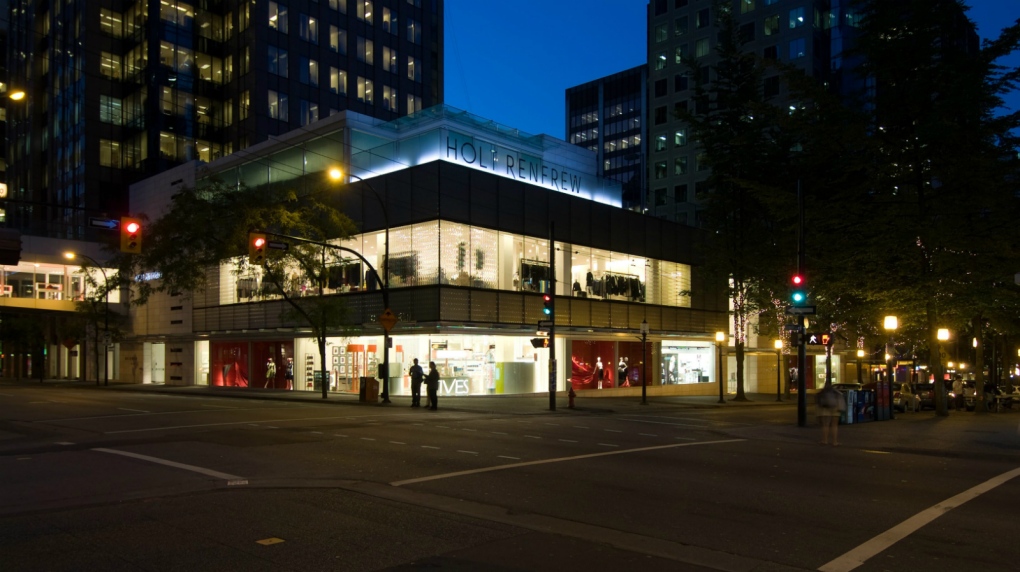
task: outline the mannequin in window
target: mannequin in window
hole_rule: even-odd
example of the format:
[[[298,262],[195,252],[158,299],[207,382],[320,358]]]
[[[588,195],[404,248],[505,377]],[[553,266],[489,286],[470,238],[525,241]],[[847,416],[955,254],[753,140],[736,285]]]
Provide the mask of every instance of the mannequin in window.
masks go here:
[[[580,284],[576,279],[573,283],[572,287],[572,291],[575,296],[579,296],[582,293]]]
[[[594,278],[592,273],[590,269],[586,272],[586,292],[591,295],[594,283]]]
[[[601,361],[601,357],[597,357],[597,361],[594,367],[595,371],[595,375],[598,385],[598,389],[602,389],[603,385],[604,375],[604,371],[603,364]]]
[[[285,371],[286,389],[291,390],[293,389],[294,371],[294,367],[293,358],[287,358],[286,369]]]
[[[269,357],[266,364],[266,374],[264,387],[270,387],[270,382],[275,384],[276,370],[276,365],[274,359],[271,357]]]
[[[617,380],[617,387],[622,387],[627,379],[628,366],[624,358],[622,356],[617,367],[618,371]]]

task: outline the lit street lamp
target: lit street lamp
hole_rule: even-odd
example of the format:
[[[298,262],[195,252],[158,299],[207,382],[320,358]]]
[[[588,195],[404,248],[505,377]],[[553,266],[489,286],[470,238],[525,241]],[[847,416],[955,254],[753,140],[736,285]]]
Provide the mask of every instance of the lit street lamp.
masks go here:
[[[857,374],[858,384],[863,385],[863,381],[862,360],[865,354],[864,349],[858,349],[856,353],[857,359]]]
[[[939,354],[939,361],[935,379],[936,385],[935,389],[936,393],[936,414],[942,416],[947,415],[948,407],[947,397],[945,383],[945,373],[942,366],[943,360],[943,343],[949,339],[949,330],[945,328],[938,328],[937,335]]]
[[[723,368],[722,345],[726,340],[726,332],[718,331],[715,335],[715,339],[717,343],[718,365],[716,376],[719,388],[719,399],[718,403],[725,403],[723,381]]]
[[[109,332],[109,283],[107,275],[104,268],[93,258],[87,255],[70,252],[64,252],[64,257],[69,260],[73,260],[77,257],[83,258],[90,262],[98,268],[99,268],[104,278],[105,300],[104,323],[104,385],[108,386],[109,368],[109,341],[110,337]],[[97,371],[97,377],[96,384],[99,384]]]
[[[646,319],[641,322],[640,330],[642,335],[642,397],[641,404],[647,405],[646,395],[647,381],[647,359],[646,348],[647,336],[649,332],[649,326]]]
[[[896,316],[889,315],[884,317],[884,329],[889,332],[886,352],[887,368],[888,397],[889,413],[889,419],[894,419],[893,396],[893,382],[894,368],[892,364],[894,347],[892,339],[893,333],[898,328],[898,320]]]
[[[781,402],[782,400],[781,394],[782,364],[781,365],[783,343],[781,339],[777,339],[774,341],[774,345],[777,355],[777,388],[776,390],[777,402]]]
[[[383,269],[383,287],[388,298],[389,284],[389,272],[390,222],[386,205],[382,197],[369,182],[354,174],[347,173],[348,177],[353,178],[365,185],[377,199],[382,210],[385,226],[385,237]],[[380,396],[382,403],[390,403],[389,396],[389,353],[390,339],[389,328],[384,326],[383,344],[384,348],[384,354],[382,368],[381,392]],[[328,172],[331,179],[338,181],[343,179],[343,172],[338,168],[333,168]],[[387,303],[386,311],[390,310]]]

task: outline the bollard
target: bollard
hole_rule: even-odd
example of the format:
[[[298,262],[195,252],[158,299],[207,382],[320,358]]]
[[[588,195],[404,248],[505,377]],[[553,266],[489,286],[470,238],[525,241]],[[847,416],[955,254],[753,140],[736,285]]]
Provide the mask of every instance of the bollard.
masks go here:
[[[574,391],[572,386],[571,386],[568,393],[569,404],[568,405],[569,408],[572,409],[574,408],[574,401],[576,394]]]

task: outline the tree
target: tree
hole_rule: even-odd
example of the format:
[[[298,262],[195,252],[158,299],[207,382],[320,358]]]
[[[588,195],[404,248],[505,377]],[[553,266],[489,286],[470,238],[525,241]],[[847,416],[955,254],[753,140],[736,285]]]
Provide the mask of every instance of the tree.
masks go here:
[[[83,266],[81,270],[85,284],[85,296],[75,303],[76,315],[71,327],[78,339],[91,339],[95,363],[96,385],[100,384],[100,349],[107,355],[105,336],[108,331],[112,341],[118,338],[125,317],[110,312],[108,301],[108,293],[117,289],[117,281],[107,280],[107,276],[99,269]],[[101,274],[104,278],[101,284],[97,279]],[[109,364],[103,364],[104,368]]]
[[[318,343],[322,376],[322,398],[328,397],[326,339],[329,334],[343,330],[347,313],[343,296],[322,296],[330,266],[339,264],[342,258],[339,251],[326,245],[328,241],[339,241],[350,236],[356,226],[339,209],[333,186],[316,174],[286,182],[250,187],[229,187],[215,180],[194,189],[185,189],[174,195],[165,213],[147,227],[145,248],[141,255],[121,257],[120,280],[149,271],[159,272],[160,280],[135,282],[134,304],[143,304],[155,293],[193,293],[205,287],[207,280],[206,269],[231,260],[237,272],[259,272],[288,305],[286,318],[302,320],[311,330]],[[318,243],[293,242],[286,251],[271,250],[264,268],[252,270],[247,259],[249,233],[255,230],[314,241]],[[294,297],[287,286],[293,281],[317,285],[319,296]]]
[[[1011,277],[1019,266],[1015,223],[1008,219],[1016,214],[1015,183],[1017,115],[994,116],[1003,92],[1015,84],[1016,70],[1003,71],[995,61],[1018,48],[1019,25],[1006,29],[1001,37],[978,49],[971,23],[965,18],[965,6],[957,0],[909,0],[893,3],[876,0],[861,0],[857,5],[864,15],[856,51],[865,63],[860,69],[873,88],[865,100],[874,113],[871,129],[874,186],[859,201],[867,207],[866,224],[848,230],[845,236],[854,243],[856,270],[870,277],[863,298],[872,305],[899,315],[909,331],[922,333],[921,342],[931,351],[933,364],[941,363],[936,337],[937,329],[953,323],[958,331],[970,319],[990,312],[1014,314],[1018,299]],[[938,412],[945,414],[945,404],[939,392]]]

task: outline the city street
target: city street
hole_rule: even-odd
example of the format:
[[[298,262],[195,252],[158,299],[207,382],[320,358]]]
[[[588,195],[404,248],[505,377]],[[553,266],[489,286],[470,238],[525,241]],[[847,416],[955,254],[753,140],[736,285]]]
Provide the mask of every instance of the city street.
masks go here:
[[[86,384],[24,384],[0,382],[0,554],[7,570],[565,570],[863,570],[1015,570],[1020,559],[1014,523],[1020,508],[1020,411],[939,418],[932,412],[898,415],[895,421],[840,427],[840,447],[820,446],[820,427],[796,428],[796,404],[757,395],[755,404],[715,404],[702,398],[654,398],[644,407],[634,398],[579,398],[577,410],[548,411],[548,397],[441,399],[438,412],[410,408],[404,397],[387,406],[359,404],[353,398],[262,393],[260,397],[196,388],[97,387]]]

